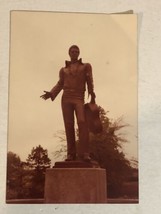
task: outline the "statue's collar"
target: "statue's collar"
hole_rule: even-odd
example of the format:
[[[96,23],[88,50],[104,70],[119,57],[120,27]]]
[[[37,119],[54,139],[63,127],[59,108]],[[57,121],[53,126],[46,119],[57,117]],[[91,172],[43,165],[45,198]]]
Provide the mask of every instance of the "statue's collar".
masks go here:
[[[67,61],[66,59],[65,63],[65,67],[69,67],[72,63],[71,61]],[[81,58],[75,62],[82,64],[84,64],[82,62],[82,58]]]

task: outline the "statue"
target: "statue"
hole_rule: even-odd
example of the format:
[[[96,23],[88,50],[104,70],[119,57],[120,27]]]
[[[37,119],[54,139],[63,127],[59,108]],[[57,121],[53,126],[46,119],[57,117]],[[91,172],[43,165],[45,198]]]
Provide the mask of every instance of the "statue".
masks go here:
[[[51,98],[52,102],[63,88],[62,102],[61,103],[65,129],[67,141],[67,157],[66,161],[76,161],[77,157],[86,162],[90,162],[91,160],[89,153],[89,133],[87,125],[85,118],[84,98],[86,86],[88,90],[88,93],[91,97],[91,102],[95,103],[95,97],[92,73],[92,66],[88,63],[83,63],[81,58],[78,59],[80,52],[79,47],[73,44],[69,49],[70,61],[65,61],[65,67],[61,68],[59,72],[59,80],[55,86],[49,91],[44,91],[45,93],[43,95],[39,96],[45,100]],[[79,135],[80,147],[79,151],[76,151],[75,133],[74,124],[74,112],[77,119],[78,129]]]

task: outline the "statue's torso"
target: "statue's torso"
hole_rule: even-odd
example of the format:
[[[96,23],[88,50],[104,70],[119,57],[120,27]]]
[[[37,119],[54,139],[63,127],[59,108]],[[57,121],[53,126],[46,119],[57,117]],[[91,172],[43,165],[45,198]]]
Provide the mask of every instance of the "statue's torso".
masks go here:
[[[86,77],[86,64],[76,63],[72,64],[68,65],[70,66],[64,68],[63,71],[64,86],[64,90],[68,89],[69,90],[73,90],[83,92],[85,91]]]

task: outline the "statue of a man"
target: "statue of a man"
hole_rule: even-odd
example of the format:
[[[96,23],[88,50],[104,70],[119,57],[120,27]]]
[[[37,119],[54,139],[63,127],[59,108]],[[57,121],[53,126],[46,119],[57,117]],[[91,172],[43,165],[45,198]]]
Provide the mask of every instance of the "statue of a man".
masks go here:
[[[84,98],[86,87],[87,85],[88,93],[91,97],[91,100],[95,101],[95,96],[93,83],[92,70],[92,66],[88,63],[83,63],[81,59],[78,59],[80,53],[79,46],[74,45],[69,48],[69,54],[71,61],[65,61],[65,67],[61,68],[59,74],[59,80],[56,85],[52,88],[50,92],[47,91],[40,97],[46,100],[49,98],[53,101],[60,91],[63,89],[62,102],[62,109],[64,122],[67,141],[67,157],[66,161],[72,161],[76,160],[77,156],[84,161],[90,161],[91,159],[89,155],[89,133],[86,121],[85,122],[84,102]],[[75,113],[77,120],[79,135],[80,148],[79,151],[76,151],[75,133],[74,124],[74,113]]]

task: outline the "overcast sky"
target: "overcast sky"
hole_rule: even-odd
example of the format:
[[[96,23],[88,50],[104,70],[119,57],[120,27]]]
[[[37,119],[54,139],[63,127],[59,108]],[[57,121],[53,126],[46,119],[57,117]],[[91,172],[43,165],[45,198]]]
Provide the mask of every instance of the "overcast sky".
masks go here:
[[[60,130],[64,130],[64,126],[61,109],[61,92],[53,103],[51,100],[43,101],[40,97],[44,90],[49,90],[57,83],[60,68],[64,66],[65,59],[69,61],[68,50],[71,45],[75,44],[80,47],[80,56],[84,62],[91,63],[93,70],[93,74],[97,104],[101,106],[109,112],[107,117],[115,119],[123,115],[124,122],[131,125],[124,131],[129,142],[125,145],[124,150],[128,157],[133,157],[137,158],[138,153],[137,144],[137,16],[133,14],[124,15],[124,14],[119,15],[66,13],[42,12],[12,11],[11,16],[10,58],[9,106],[8,151],[14,152],[20,156],[22,160],[26,159],[32,148],[41,145],[48,150],[50,158],[53,159],[52,152],[59,148],[60,142],[54,135]]]

